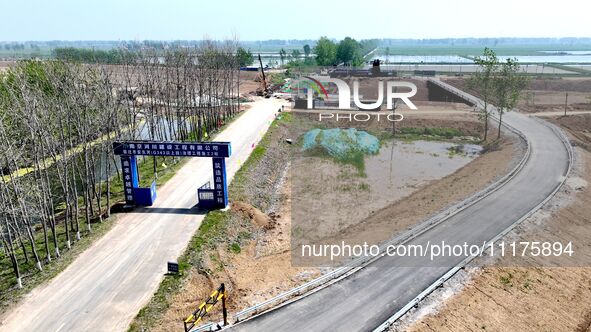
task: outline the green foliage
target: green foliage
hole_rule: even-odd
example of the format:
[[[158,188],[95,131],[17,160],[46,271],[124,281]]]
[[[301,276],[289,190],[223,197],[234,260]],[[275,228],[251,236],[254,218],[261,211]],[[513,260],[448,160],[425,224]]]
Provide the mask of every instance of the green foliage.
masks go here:
[[[360,66],[364,61],[364,55],[368,53],[377,47],[378,41],[374,39],[370,40],[363,40],[359,42],[350,37],[346,37],[337,44],[326,37],[321,37],[314,48],[314,51],[316,55],[316,63],[321,66],[329,66],[341,63],[347,65]]]
[[[453,128],[432,128],[424,127],[426,128],[412,127],[404,127],[399,129],[399,135],[422,136],[431,136],[437,138],[454,139],[452,138],[464,136],[466,135],[460,130]]]
[[[282,85],[284,84],[284,80],[289,76],[284,73],[272,73],[268,75],[269,79],[269,81],[273,84],[278,85]]]
[[[528,82],[527,77],[519,71],[519,65],[516,59],[507,58],[505,62],[502,62],[498,73],[495,77],[493,85],[494,91],[493,102],[501,113],[511,110],[516,106],[519,99]]]
[[[311,49],[310,45],[307,44],[303,46],[304,53],[306,58],[309,57],[310,53],[311,53]]]
[[[335,43],[330,40],[326,37],[321,37],[317,43],[314,49],[316,56],[316,61],[318,65],[323,66],[328,66],[336,64],[337,58],[336,59],[337,53],[337,47]]]
[[[493,104],[495,104],[500,118],[497,139],[499,139],[501,135],[502,116],[505,112],[513,110],[516,107],[522,92],[528,84],[528,79],[519,69],[519,65],[516,59],[507,58],[505,62],[502,62],[498,74],[494,77],[493,84],[494,93],[493,96]]]
[[[381,42],[377,39],[365,39],[367,40],[363,40],[359,41],[359,44],[362,54],[365,55],[377,48]]]
[[[238,47],[236,54],[237,59],[240,67],[245,67],[251,65],[254,61],[254,57],[250,50],[246,50],[242,47]]]
[[[475,57],[474,62],[478,65],[480,70],[471,75],[468,81],[468,87],[478,92],[485,103],[489,101],[494,91],[493,88],[493,79],[498,71],[499,60],[498,59],[495,52],[491,49],[485,48],[482,56]]]
[[[315,58],[309,57],[305,58],[297,60],[293,60],[287,63],[284,67],[285,68],[289,70],[289,69],[296,68],[300,70],[302,69],[306,69],[310,68],[312,70],[314,69],[309,67],[313,67],[317,66]]]
[[[239,243],[235,242],[233,242],[229,247],[229,251],[231,251],[233,253],[237,254],[241,252],[241,248]]]
[[[305,151],[305,155],[311,157],[316,157],[329,159],[338,163],[346,165],[350,165],[354,167],[357,171],[357,175],[362,177],[366,175],[365,172],[365,153],[361,151],[357,150],[350,150],[343,154],[337,155],[333,155],[329,154],[327,150],[321,147],[315,147]]]
[[[361,48],[359,44],[356,40],[349,37],[347,37],[340,41],[337,47],[337,60],[347,65],[359,65],[362,61]]]
[[[516,107],[518,101],[523,90],[527,85],[527,79],[525,75],[520,72],[519,65],[516,58],[508,58],[505,62],[500,62],[493,49],[485,48],[482,56],[474,58],[474,62],[478,65],[480,70],[472,74],[468,82],[468,87],[476,91],[480,96],[484,103],[484,108],[480,115],[484,122],[484,140],[487,139],[489,110],[488,105],[490,101],[496,106],[502,120],[503,113]],[[498,139],[500,136],[500,130],[501,122],[499,122]]]
[[[512,287],[513,285],[513,277],[512,273],[508,272],[505,274],[503,274],[499,276],[499,279],[502,285]]]

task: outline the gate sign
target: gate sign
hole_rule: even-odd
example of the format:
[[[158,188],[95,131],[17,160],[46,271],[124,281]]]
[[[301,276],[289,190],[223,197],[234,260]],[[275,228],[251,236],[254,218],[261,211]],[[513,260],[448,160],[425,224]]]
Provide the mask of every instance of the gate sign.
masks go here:
[[[207,157],[212,158],[214,188],[208,189],[214,195],[199,195],[199,205],[210,209],[223,208],[227,207],[228,201],[225,159],[231,155],[231,146],[229,142],[212,142],[202,143],[180,142],[165,142],[145,141],[140,140],[136,141],[113,142],[114,155],[120,155],[121,159],[125,197],[127,205],[134,205],[151,206],[156,196],[155,182],[150,188],[139,188],[136,155],[149,156]]]
[[[152,156],[207,157],[221,157],[225,158],[231,156],[231,147],[229,142],[194,143],[180,142],[164,142],[142,141],[129,141],[125,142],[113,142],[114,155],[137,155]]]

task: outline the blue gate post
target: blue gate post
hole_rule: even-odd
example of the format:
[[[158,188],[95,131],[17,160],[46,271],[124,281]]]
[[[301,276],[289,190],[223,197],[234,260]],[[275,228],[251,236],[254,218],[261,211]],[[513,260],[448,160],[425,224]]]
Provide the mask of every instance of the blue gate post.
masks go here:
[[[126,205],[135,205],[134,188],[138,188],[139,184],[138,178],[136,156],[134,155],[122,155],[121,160],[123,180],[123,185],[126,203]]]
[[[226,173],[225,158],[217,158],[213,157],[212,160],[213,167],[214,193],[215,207],[221,209],[225,208],[228,203],[228,194],[226,177]]]

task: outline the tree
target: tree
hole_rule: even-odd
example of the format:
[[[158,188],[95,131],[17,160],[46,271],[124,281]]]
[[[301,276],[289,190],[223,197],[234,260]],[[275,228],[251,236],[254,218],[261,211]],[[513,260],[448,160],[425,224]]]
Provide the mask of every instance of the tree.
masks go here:
[[[350,64],[356,65],[360,63],[362,58],[360,45],[357,41],[349,37],[344,38],[338,45],[337,50],[337,60],[347,65],[352,65]]]
[[[493,100],[497,108],[499,116],[499,122],[497,139],[499,139],[501,134],[502,117],[505,112],[510,111],[515,108],[523,90],[524,90],[527,85],[528,80],[524,74],[520,72],[518,63],[516,58],[509,58],[504,62],[502,63],[499,72],[494,76],[493,85],[494,89]]]
[[[327,66],[332,65],[336,63],[336,54],[337,48],[334,42],[333,42],[326,37],[321,37],[314,48],[314,51],[316,55],[316,60],[318,65],[323,66]]]
[[[282,67],[284,64],[285,59],[287,55],[287,52],[282,48],[279,52],[279,54]]]
[[[299,50],[295,49],[293,50],[292,51],[291,56],[294,61],[296,61],[300,58],[301,54],[301,52]]]
[[[499,61],[493,49],[485,48],[482,56],[476,57],[473,61],[479,66],[479,70],[470,77],[468,81],[468,87],[476,91],[480,96],[484,103],[482,112],[479,115],[484,122],[484,133],[483,138],[486,142],[488,131],[488,124],[490,112],[488,105],[494,93],[494,85],[493,83],[494,77],[499,69]]]
[[[307,44],[303,46],[304,53],[306,58],[308,58],[311,52],[311,49],[309,45]]]
[[[253,54],[252,54],[249,49],[248,51],[241,47],[237,48],[236,56],[240,67],[244,67],[248,66],[252,64],[254,60]]]

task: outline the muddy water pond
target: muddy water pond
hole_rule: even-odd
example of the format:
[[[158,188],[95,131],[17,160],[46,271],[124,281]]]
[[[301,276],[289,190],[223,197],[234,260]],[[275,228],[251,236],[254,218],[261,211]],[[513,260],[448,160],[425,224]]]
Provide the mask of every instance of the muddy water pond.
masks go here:
[[[382,145],[379,154],[365,157],[365,165],[366,181],[370,187],[369,194],[372,201],[376,200],[380,201],[385,200],[389,202],[402,198],[414,192],[417,187],[430,181],[445,177],[465,165],[478,156],[482,148],[477,145],[469,144],[459,145],[454,143],[427,141],[414,141],[412,142],[388,142]],[[388,197],[382,199],[384,195]]]
[[[359,223],[373,213],[411,194],[427,183],[447,176],[477,158],[482,149],[479,145],[431,141],[413,141],[409,142],[397,141],[383,141],[378,153],[364,157],[364,174],[360,175],[357,169],[351,165],[340,163],[329,158],[313,157],[301,157],[292,161],[292,225],[297,234],[309,239],[331,236],[348,227]]]

